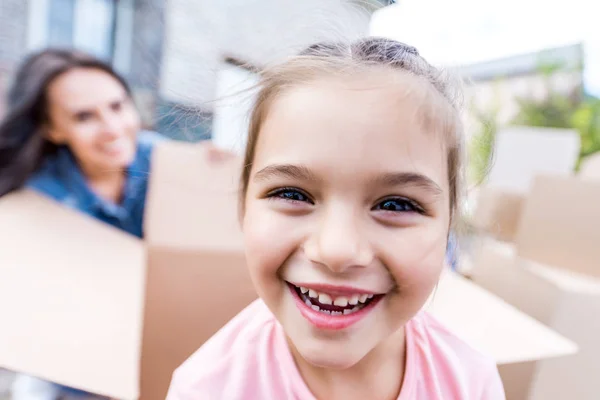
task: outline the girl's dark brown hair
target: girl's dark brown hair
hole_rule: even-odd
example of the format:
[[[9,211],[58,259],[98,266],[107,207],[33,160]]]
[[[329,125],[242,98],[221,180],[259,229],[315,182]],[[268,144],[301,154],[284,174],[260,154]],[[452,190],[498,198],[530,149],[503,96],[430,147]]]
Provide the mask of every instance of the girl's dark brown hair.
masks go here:
[[[390,39],[369,37],[350,44],[336,43],[319,43],[311,46],[285,62],[261,72],[260,88],[255,105],[251,113],[244,164],[241,177],[240,207],[243,214],[245,200],[260,129],[273,101],[285,90],[314,80],[325,75],[344,74],[374,70],[385,68],[409,74],[423,82],[423,90],[415,94],[415,101],[420,101],[420,117],[425,127],[441,134],[446,147],[450,198],[451,223],[455,221],[461,190],[463,150],[463,129],[461,121],[462,92],[460,82],[451,75],[430,65],[425,59],[420,56],[416,48]]]
[[[56,150],[56,146],[46,139],[42,129],[48,121],[48,108],[47,89],[51,82],[60,75],[76,68],[84,68],[100,70],[109,74],[119,81],[129,95],[131,95],[130,89],[125,80],[113,70],[111,66],[87,54],[76,51],[55,49],[48,49],[31,55],[25,59],[18,69],[8,93],[6,114],[0,122],[0,197],[23,186],[44,160],[45,156],[52,153]]]

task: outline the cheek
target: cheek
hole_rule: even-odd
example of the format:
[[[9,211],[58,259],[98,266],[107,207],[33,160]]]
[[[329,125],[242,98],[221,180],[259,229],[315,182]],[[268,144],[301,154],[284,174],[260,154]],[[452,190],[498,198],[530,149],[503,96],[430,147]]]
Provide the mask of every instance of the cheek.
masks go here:
[[[124,125],[127,132],[131,137],[135,137],[137,133],[141,128],[141,118],[135,109],[131,109],[124,113],[123,117],[124,119]]]
[[[437,283],[444,266],[446,245],[446,234],[444,229],[424,229],[413,232],[408,232],[404,235],[398,235],[398,239],[387,245],[387,249],[394,249],[385,253],[384,262],[399,288],[399,297],[402,301],[403,305],[416,311],[422,307]]]
[[[243,229],[246,257],[250,274],[259,292],[270,291],[269,286],[275,284],[280,287],[279,270],[288,258],[294,253],[297,246],[297,239],[294,234],[294,230],[286,223],[285,218],[268,209],[265,205],[266,200],[249,200],[246,205],[246,210],[243,220]]]
[[[67,134],[65,135],[67,139],[67,143],[72,149],[81,151],[83,152],[92,151],[94,147],[99,136],[98,131],[92,124],[88,125],[82,125],[76,126],[69,130]]]

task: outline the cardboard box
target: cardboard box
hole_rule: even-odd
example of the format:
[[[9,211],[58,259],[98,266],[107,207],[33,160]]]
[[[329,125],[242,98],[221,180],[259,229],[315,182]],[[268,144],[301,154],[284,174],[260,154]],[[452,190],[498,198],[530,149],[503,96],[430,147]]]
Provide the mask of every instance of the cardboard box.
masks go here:
[[[106,225],[30,192],[20,192],[0,199],[0,242],[4,245],[0,257],[0,314],[4,318],[0,332],[0,366],[24,372],[57,382],[119,399],[164,399],[173,370],[221,326],[255,297],[243,263],[241,238],[237,222],[237,174],[240,160],[211,165],[196,146],[168,142],[155,151],[146,218],[146,240],[142,242]],[[493,296],[454,275],[445,276],[429,307],[436,316],[484,351],[495,356],[499,363],[507,364],[569,354],[576,350],[571,343]]]
[[[600,181],[587,181],[576,177],[538,176],[534,181],[531,191],[524,206],[518,232],[515,240],[517,252],[521,257],[534,261],[563,268],[593,276],[600,277]]]
[[[0,366],[117,399],[164,399],[173,371],[209,337],[256,296],[246,272],[237,217],[237,186],[240,163],[238,159],[211,164],[198,146],[168,142],[155,150],[145,222],[146,240],[142,241],[79,213],[67,209],[35,193],[24,191],[0,198],[0,314],[3,318],[0,333]]]
[[[577,346],[569,340],[559,335],[529,316],[519,311],[496,296],[456,273],[449,270],[444,272],[437,287],[430,297],[424,308],[472,346],[493,357],[500,366],[504,366],[573,354],[577,351]]]
[[[504,190],[489,188],[482,188],[479,192],[475,209],[472,219],[473,225],[482,232],[503,241],[507,241],[512,242],[515,238],[518,228],[525,199],[525,195],[521,193]]]
[[[535,177],[540,174],[563,176],[572,175],[580,152],[580,136],[576,130],[566,129],[525,126],[509,126],[499,130],[496,136],[493,161],[487,181],[487,186],[496,189],[520,193],[527,193]]]
[[[582,162],[579,172],[578,176],[583,179],[600,180],[600,153],[596,153],[585,158]]]
[[[600,366],[600,318],[600,280],[566,270],[537,263],[518,257],[514,245],[492,241],[488,241],[479,249],[474,261],[477,266],[473,271],[472,277],[475,282],[503,299],[520,310],[532,316],[562,335],[574,341],[579,346],[579,352],[575,355],[567,357],[540,361],[534,364],[513,366],[513,370],[500,368],[507,392],[507,399],[552,400],[572,399],[583,400],[596,400],[600,391],[600,381],[596,376]]]

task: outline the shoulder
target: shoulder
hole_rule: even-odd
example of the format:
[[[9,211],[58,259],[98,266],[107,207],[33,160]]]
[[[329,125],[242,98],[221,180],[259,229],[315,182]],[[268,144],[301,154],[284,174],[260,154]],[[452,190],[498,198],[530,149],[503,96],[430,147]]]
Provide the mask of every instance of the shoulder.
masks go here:
[[[53,158],[48,158],[43,164],[28,180],[24,186],[28,188],[50,197],[60,202],[68,200],[69,194],[63,178],[62,180],[55,161]]]
[[[155,146],[164,141],[168,140],[168,138],[158,133],[150,131],[140,131],[136,139],[137,143],[136,157],[130,168],[130,173],[141,174],[140,177],[146,177],[150,169],[152,158],[152,153]]]
[[[420,373],[428,375],[419,377],[434,382],[432,386],[442,398],[454,398],[484,400],[500,400],[505,399],[504,392],[495,360],[491,357],[480,352],[472,347],[447,328],[432,316],[425,312],[421,312],[407,324],[407,335],[410,335],[410,347],[407,352],[413,351],[412,361],[416,363],[411,366]]]
[[[175,371],[168,394],[167,400],[189,400],[213,398],[223,398],[226,391],[230,399],[238,399],[244,389],[254,385],[258,376],[256,367],[272,355],[274,345],[273,341],[278,337],[277,322],[262,300],[256,300],[234,318],[210,339]]]
[[[153,131],[149,131],[143,130],[138,133],[137,139],[137,143],[138,147],[141,151],[150,152],[158,143],[163,142],[170,139],[159,133]]]

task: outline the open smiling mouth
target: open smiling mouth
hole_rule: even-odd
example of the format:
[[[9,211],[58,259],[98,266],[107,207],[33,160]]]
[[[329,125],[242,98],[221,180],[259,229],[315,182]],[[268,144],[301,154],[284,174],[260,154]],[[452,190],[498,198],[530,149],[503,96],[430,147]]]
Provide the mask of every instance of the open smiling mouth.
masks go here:
[[[342,329],[351,325],[358,321],[368,314],[385,295],[379,294],[358,293],[342,295],[335,295],[310,288],[295,285],[288,282],[287,283],[294,297],[302,315],[313,324],[320,328],[331,329]]]

